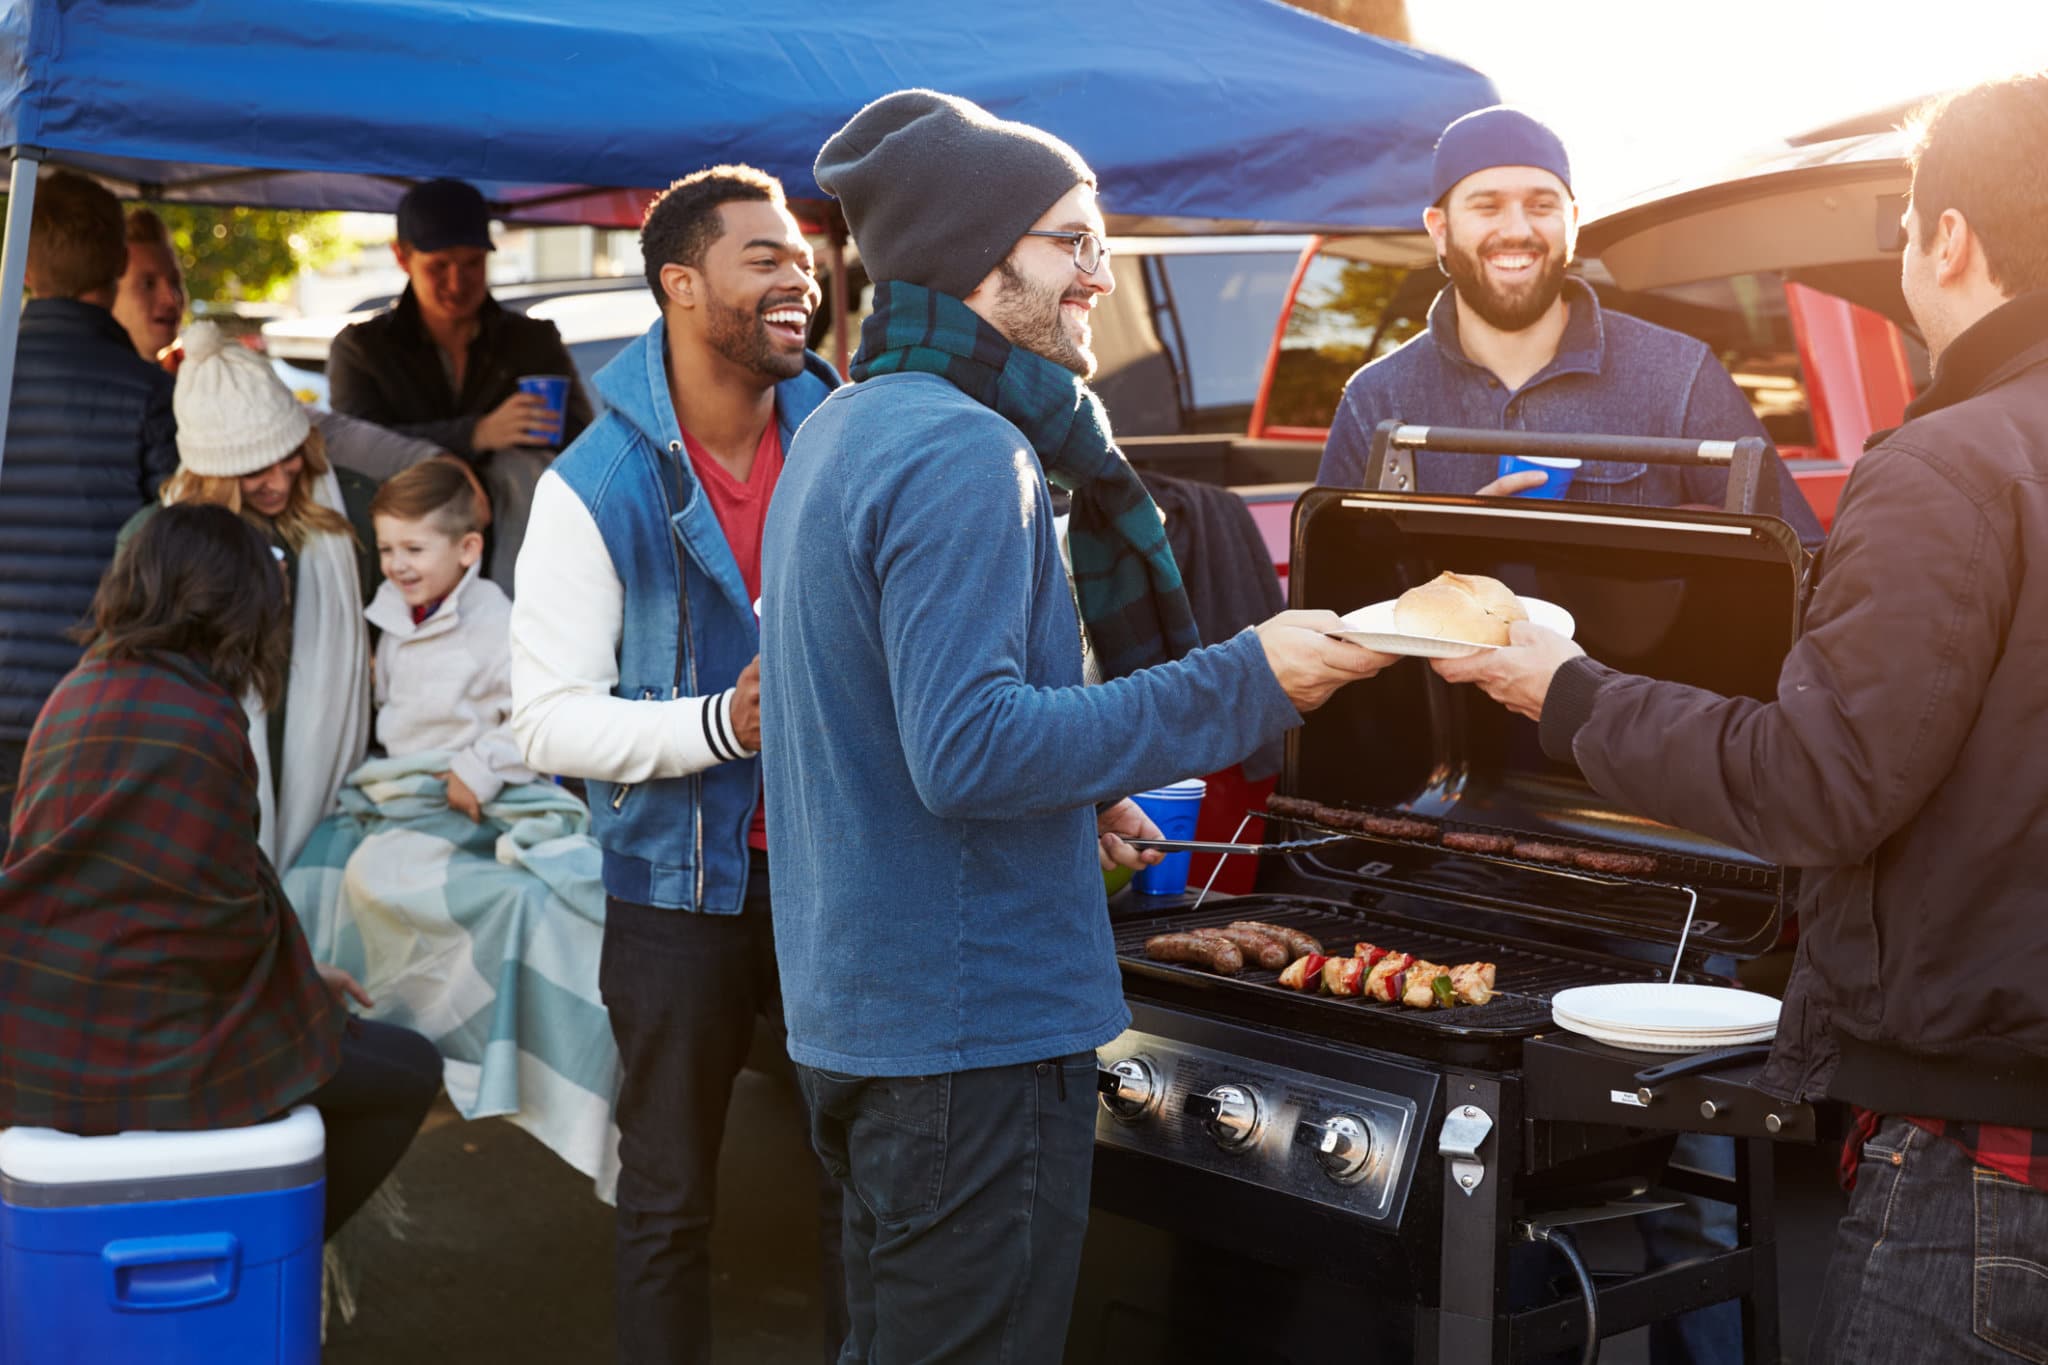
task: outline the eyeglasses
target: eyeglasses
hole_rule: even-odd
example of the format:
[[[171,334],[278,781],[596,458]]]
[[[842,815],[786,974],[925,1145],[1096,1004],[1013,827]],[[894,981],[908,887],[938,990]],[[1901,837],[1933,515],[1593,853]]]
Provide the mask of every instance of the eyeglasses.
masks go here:
[[[1072,243],[1074,265],[1084,275],[1093,275],[1109,256],[1111,249],[1105,239],[1090,231],[1073,231],[1032,229],[1022,235],[1045,237]]]

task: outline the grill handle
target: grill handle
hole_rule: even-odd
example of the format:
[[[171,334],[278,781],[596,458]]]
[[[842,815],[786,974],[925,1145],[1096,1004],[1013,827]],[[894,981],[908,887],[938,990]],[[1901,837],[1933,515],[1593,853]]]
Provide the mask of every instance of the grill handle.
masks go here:
[[[1768,444],[1761,436],[1730,441],[1517,431],[1421,426],[1390,419],[1376,426],[1363,482],[1369,490],[1412,492],[1419,488],[1414,468],[1414,452],[1561,457],[1669,465],[1726,467],[1729,473],[1725,511],[1743,514],[1755,514]]]
[[[1765,1043],[1744,1045],[1693,1054],[1671,1062],[1636,1072],[1634,1078],[1639,1085],[1650,1087],[1684,1075],[1708,1072],[1767,1057],[1772,1045]]]

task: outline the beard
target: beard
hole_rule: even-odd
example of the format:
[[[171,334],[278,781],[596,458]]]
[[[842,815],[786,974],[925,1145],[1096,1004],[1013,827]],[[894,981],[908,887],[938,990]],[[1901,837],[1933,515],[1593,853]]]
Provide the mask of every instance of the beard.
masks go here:
[[[707,340],[715,351],[736,366],[777,381],[793,378],[805,369],[804,351],[786,352],[779,348],[765,323],[765,312],[803,302],[801,298],[766,297],[753,307],[728,303],[707,285]]]
[[[1532,278],[1519,286],[1502,288],[1489,281],[1479,251],[1463,248],[1447,232],[1445,251],[1439,263],[1460,297],[1484,321],[1502,332],[1519,332],[1540,321],[1560,296],[1565,276],[1565,261],[1562,251],[1554,251],[1549,243],[1536,236],[1513,240],[1491,240],[1481,244],[1481,250],[1528,249],[1539,257],[1539,267]]]
[[[1062,304],[1069,299],[1087,299],[1087,290],[1062,290],[1034,283],[1006,259],[996,267],[1003,283],[1001,293],[992,305],[990,321],[1012,344],[1031,351],[1088,381],[1097,369],[1096,359],[1090,350],[1072,336],[1062,314]]]

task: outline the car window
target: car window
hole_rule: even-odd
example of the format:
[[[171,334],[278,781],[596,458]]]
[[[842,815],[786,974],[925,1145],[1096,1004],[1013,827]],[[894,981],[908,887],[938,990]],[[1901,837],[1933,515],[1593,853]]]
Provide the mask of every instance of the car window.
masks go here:
[[[1327,428],[1348,379],[1362,366],[1392,351],[1423,328],[1429,304],[1443,281],[1437,273],[1354,261],[1323,253],[1314,258],[1305,274],[1283,336],[1266,413],[1267,427]]]
[[[1207,432],[1242,433],[1262,378],[1266,355],[1299,255],[1291,249],[1155,254],[1136,252],[1112,257],[1118,290],[1098,303],[1093,328],[1099,369],[1093,384],[1121,435],[1167,435]]]
[[[1602,305],[1692,336],[1706,344],[1742,390],[1774,444],[1782,450],[1799,451],[1816,444],[1811,409],[1781,275],[1761,271],[1628,295],[1601,289]]]

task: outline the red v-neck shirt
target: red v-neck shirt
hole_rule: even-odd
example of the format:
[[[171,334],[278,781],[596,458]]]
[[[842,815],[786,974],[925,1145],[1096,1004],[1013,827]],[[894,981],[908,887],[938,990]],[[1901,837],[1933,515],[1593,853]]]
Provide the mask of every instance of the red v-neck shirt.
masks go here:
[[[738,567],[749,603],[760,598],[762,541],[768,507],[784,463],[778,420],[771,417],[758,443],[749,477],[744,483],[734,478],[687,430],[681,434],[694,471],[712,507]],[[757,805],[748,840],[750,847],[766,851],[765,801]]]

